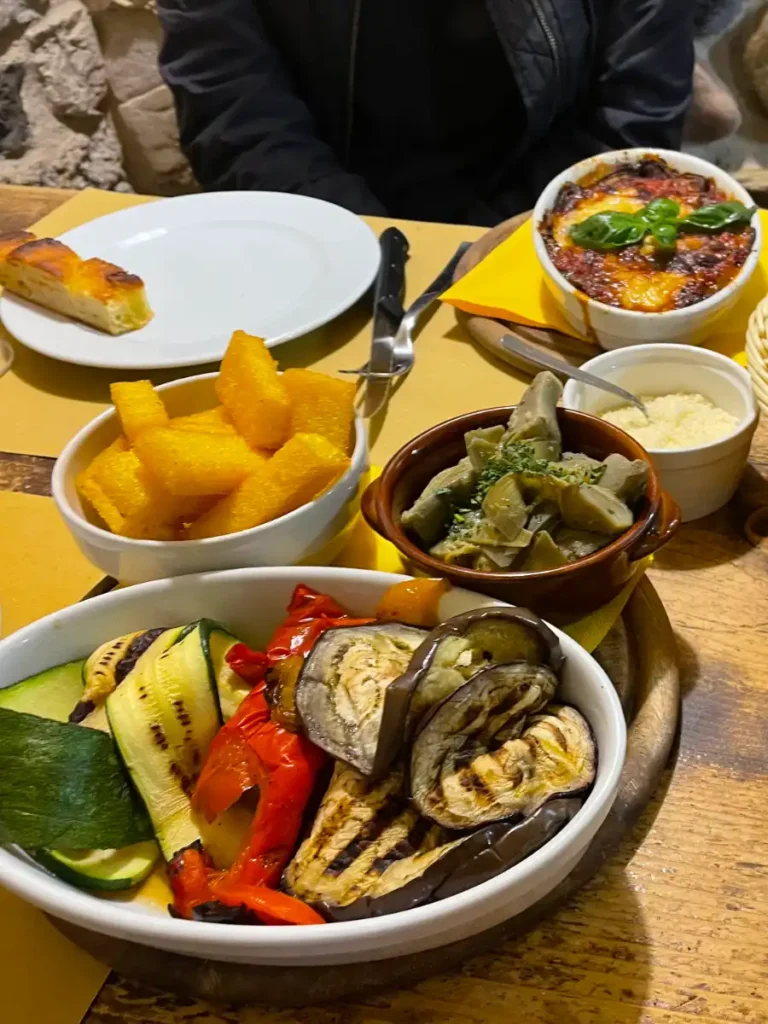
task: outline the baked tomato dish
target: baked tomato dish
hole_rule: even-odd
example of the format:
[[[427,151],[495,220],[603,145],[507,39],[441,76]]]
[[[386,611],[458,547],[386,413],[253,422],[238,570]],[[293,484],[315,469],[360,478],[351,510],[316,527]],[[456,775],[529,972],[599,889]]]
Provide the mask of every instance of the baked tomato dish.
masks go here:
[[[738,274],[754,245],[755,235],[751,222],[755,209],[733,199],[710,178],[674,170],[663,159],[648,157],[639,161],[616,166],[597,177],[594,172],[580,183],[566,182],[539,228],[549,255],[559,272],[582,293],[606,305],[655,314],[696,304],[727,286]]]

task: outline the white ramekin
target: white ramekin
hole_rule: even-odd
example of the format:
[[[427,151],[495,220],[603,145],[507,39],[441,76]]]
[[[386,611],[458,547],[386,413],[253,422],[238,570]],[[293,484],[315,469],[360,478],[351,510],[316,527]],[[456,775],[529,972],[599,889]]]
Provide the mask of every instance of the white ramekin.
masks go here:
[[[720,440],[699,446],[671,449],[647,449],[660,474],[662,485],[680,505],[682,521],[697,519],[718,509],[732,497],[746,464],[752,438],[758,422],[758,410],[749,376],[736,362],[716,352],[672,344],[651,344],[630,347],[602,354],[584,363],[582,369],[617,384],[637,395],[656,395],[683,392],[699,393],[738,419],[737,425],[731,433]],[[619,397],[571,379],[564,388],[563,402],[567,407],[596,415],[625,404]]]
[[[533,212],[535,251],[543,269],[546,284],[570,324],[583,335],[594,338],[605,350],[652,342],[667,342],[697,344],[713,332],[715,323],[737,300],[757,265],[762,242],[762,232],[759,214],[753,215],[752,226],[755,231],[754,245],[743,267],[731,283],[714,295],[689,307],[658,313],[648,313],[616,308],[587,297],[576,288],[559,272],[550,258],[538,227],[553,206],[560,188],[568,182],[578,182],[599,169],[609,170],[612,166],[654,155],[662,158],[675,170],[703,175],[714,180],[729,196],[749,206],[754,205],[751,196],[734,178],[713,164],[689,154],[666,150],[637,148],[599,154],[572,166],[553,179],[541,193]]]
[[[146,946],[192,955],[206,960],[302,966],[362,962],[418,953],[472,936],[517,915],[555,888],[577,864],[605,819],[615,799],[626,751],[626,725],[616,690],[598,663],[571,638],[556,629],[565,659],[560,694],[585,714],[598,745],[597,773],[593,787],[576,816],[546,844],[519,863],[482,884],[434,904],[367,920],[294,928],[200,923],[173,919],[160,906],[104,900],[66,884],[26,858],[16,847],[0,848],[0,884],[46,912],[96,933],[119,937]],[[353,613],[371,616],[386,589],[406,577],[366,570],[298,568],[244,569],[151,582],[80,603],[39,620],[0,642],[0,688],[58,663],[83,657],[108,638],[162,623],[181,623],[209,617],[226,624],[244,643],[263,645],[282,618],[294,586],[303,582],[334,597]],[[442,597],[438,611],[442,619],[478,607],[502,603],[465,590],[453,589]]]
[[[127,584],[211,570],[257,566],[291,565],[312,557],[336,537],[350,521],[361,478],[367,467],[367,432],[365,422],[359,418],[356,423],[356,441],[349,468],[339,481],[315,500],[276,520],[248,530],[213,538],[175,542],[144,540],[121,537],[95,524],[85,515],[75,484],[77,476],[95,456],[119,435],[118,415],[111,408],[93,420],[70,441],[56,462],[52,479],[52,493],[61,514],[83,554],[105,573]],[[214,384],[218,374],[210,373],[174,381],[158,387],[171,416],[187,415],[218,405]]]

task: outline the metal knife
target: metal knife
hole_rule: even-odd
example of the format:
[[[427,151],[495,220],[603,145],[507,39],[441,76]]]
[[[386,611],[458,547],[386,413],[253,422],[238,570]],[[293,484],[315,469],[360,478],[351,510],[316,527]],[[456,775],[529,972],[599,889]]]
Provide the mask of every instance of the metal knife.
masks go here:
[[[409,244],[405,235],[396,228],[387,228],[380,237],[381,261],[375,289],[373,312],[373,331],[369,365],[370,370],[377,373],[390,373],[394,366],[394,334],[403,315],[403,301],[405,286],[405,264],[408,256]],[[391,380],[379,378],[367,378],[358,405],[359,414],[367,418],[375,416],[387,402],[391,386]]]

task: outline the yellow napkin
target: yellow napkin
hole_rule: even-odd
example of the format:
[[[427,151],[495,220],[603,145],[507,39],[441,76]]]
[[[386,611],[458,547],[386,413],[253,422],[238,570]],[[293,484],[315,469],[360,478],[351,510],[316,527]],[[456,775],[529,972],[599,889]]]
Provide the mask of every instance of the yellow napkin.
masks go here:
[[[553,328],[575,337],[580,336],[566,321],[545,284],[544,275],[535,252],[533,240],[533,221],[529,219],[472,270],[449,289],[442,297],[444,301],[467,313],[497,318],[532,326]],[[706,346],[733,358],[745,366],[744,340],[748,319],[756,305],[768,292],[768,247],[764,247],[757,268],[737,303],[718,324],[718,330],[705,342]],[[768,229],[768,211],[760,210],[764,231]]]

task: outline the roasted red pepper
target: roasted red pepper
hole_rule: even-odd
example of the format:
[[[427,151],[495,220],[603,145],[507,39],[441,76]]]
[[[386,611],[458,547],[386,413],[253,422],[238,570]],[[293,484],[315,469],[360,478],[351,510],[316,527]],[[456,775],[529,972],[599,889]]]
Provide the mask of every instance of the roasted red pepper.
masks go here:
[[[290,731],[274,719],[266,695],[266,670],[292,656],[295,660],[290,677],[298,676],[301,661],[319,636],[331,627],[371,623],[374,619],[353,619],[331,598],[300,584],[294,591],[286,620],[278,627],[264,654],[237,643],[228,653],[227,662],[236,673],[255,687],[212,741],[192,798],[193,807],[212,822],[249,790],[258,786],[259,800],[247,841],[229,871],[216,872],[202,849],[193,846],[179,854],[170,866],[175,912],[187,918],[199,904],[216,902],[233,907],[244,906],[266,923],[321,923],[321,918],[298,900],[272,891],[296,845],[304,812],[325,755],[300,733]],[[280,708],[284,720],[289,708]],[[286,678],[286,704],[290,680]]]
[[[173,910],[180,918],[191,919],[195,907],[213,900],[210,883],[213,868],[202,848],[196,844],[177,853],[169,864],[169,873],[170,883],[174,898]]]
[[[320,635],[328,629],[340,626],[365,625],[376,620],[368,618],[354,618],[348,615],[340,605],[327,595],[321,594],[304,585],[298,585],[294,591],[288,610],[287,617],[276,630],[266,649],[270,661],[274,663],[293,655],[306,656]]]
[[[226,653],[226,660],[228,664],[244,681],[255,684],[263,680],[270,665],[270,659],[266,654],[251,649],[243,643],[237,643]]]
[[[262,923],[276,925],[308,925],[325,923],[323,918],[309,906],[292,896],[261,886],[248,886],[233,884],[225,879],[213,884],[214,899],[227,906],[242,907],[256,915]]]

